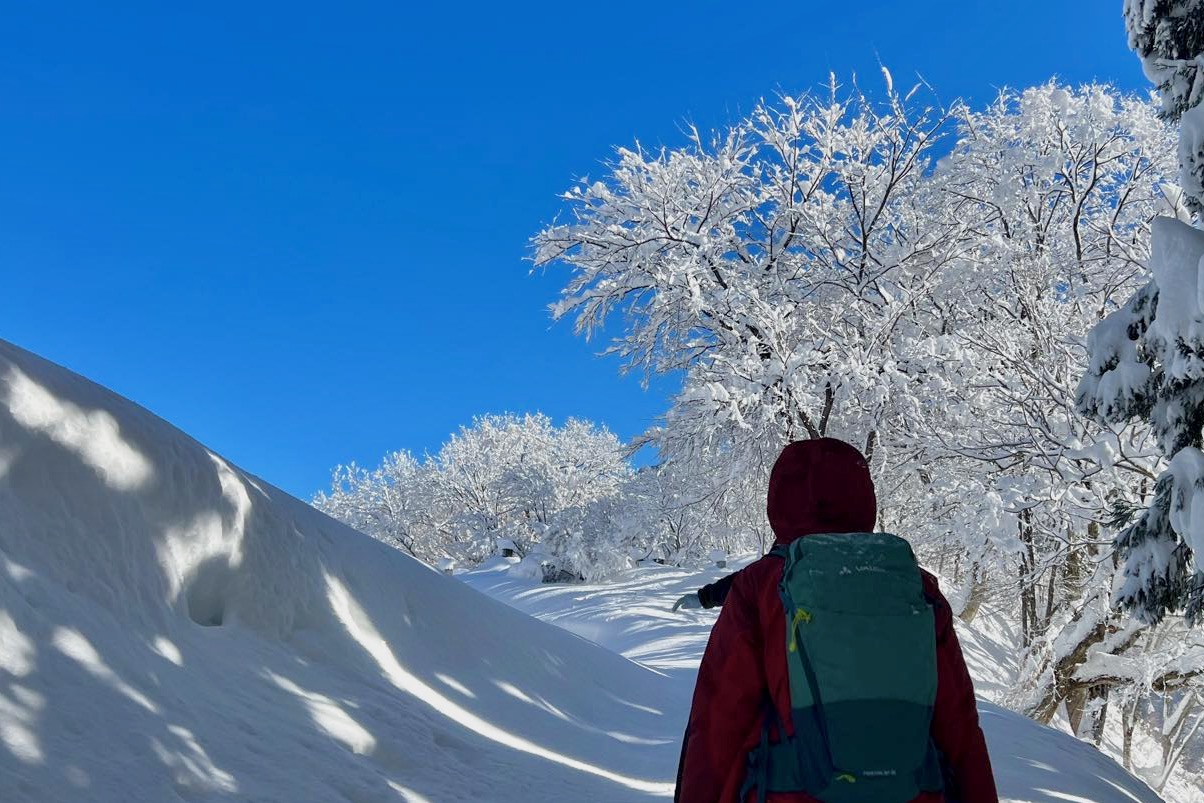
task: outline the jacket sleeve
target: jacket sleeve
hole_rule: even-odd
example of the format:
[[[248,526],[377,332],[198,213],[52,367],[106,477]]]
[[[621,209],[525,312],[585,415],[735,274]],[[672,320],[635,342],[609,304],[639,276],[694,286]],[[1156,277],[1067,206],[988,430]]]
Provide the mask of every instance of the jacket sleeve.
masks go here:
[[[730,590],[735,573],[726,576],[710,584],[703,586],[697,593],[702,607],[707,609],[723,606]]]
[[[763,662],[755,604],[744,592],[740,583],[734,583],[713,629],[699,668],[684,749],[676,800],[682,803],[717,803],[727,782],[746,760],[745,741],[762,715],[765,692]]]
[[[953,788],[948,790],[947,799],[959,803],[998,803],[998,797],[985,739],[979,723],[974,689],[954,627],[950,607],[938,589],[934,578],[925,577],[925,589],[936,601],[938,630],[937,641],[938,687],[932,726],[933,740],[945,759]]]

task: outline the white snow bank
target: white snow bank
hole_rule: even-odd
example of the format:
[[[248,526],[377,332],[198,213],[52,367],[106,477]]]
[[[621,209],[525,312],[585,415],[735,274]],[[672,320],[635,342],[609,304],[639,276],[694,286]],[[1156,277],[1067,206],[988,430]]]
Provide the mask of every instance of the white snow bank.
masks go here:
[[[0,341],[0,801],[80,801],[252,800],[256,801],[633,800],[670,795],[680,723],[666,724],[661,702],[674,694],[664,677],[502,605],[340,524],[235,467],[143,409],[26,352]]]

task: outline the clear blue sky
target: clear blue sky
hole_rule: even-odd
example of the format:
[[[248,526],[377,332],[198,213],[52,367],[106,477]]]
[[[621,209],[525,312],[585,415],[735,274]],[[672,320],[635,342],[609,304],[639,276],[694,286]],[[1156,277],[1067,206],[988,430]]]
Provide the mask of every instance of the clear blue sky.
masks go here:
[[[351,459],[372,464],[388,449],[434,450],[457,426],[484,412],[541,410],[559,420],[572,414],[604,422],[624,438],[638,433],[666,407],[667,382],[646,391],[562,324],[552,326],[545,309],[563,276],[529,276],[527,240],[561,208],[556,196],[578,175],[595,173],[617,144],[679,144],[684,118],[710,129],[733,119],[764,95],[820,85],[830,70],[876,79],[879,57],[902,84],[918,71],[946,98],[989,99],[998,87],[1037,84],[1056,74],[1071,83],[1102,79],[1128,89],[1145,89],[1137,60],[1125,49],[1120,0],[1051,0],[811,3],[614,2],[576,3],[202,3],[39,3],[7,2],[0,43],[0,336],[82,373],[151,409],[251,471],[304,498],[326,483],[331,465]]]

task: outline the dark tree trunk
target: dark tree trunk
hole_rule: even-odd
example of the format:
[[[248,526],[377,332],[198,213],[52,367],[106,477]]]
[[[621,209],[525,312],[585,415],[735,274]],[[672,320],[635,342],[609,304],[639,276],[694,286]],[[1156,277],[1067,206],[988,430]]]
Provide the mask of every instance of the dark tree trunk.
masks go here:
[[[1064,700],[1072,732],[1078,737],[1083,738],[1083,722],[1088,700],[1088,690],[1083,688],[1078,688],[1070,692]]]
[[[1031,511],[1025,510],[1020,513],[1019,520],[1021,541],[1023,545],[1019,575],[1021,594],[1021,618],[1023,644],[1026,650],[1032,646],[1036,638],[1038,625],[1035,574],[1035,552],[1033,542],[1034,537]]]
[[[1093,628],[1090,632],[1074,649],[1057,661],[1053,668],[1053,681],[1040,701],[1027,712],[1030,716],[1043,724],[1049,724],[1061,703],[1069,698],[1080,687],[1073,679],[1074,672],[1086,659],[1090,648],[1102,641],[1107,633],[1105,625],[1101,624]]]
[[[1057,567],[1055,566],[1050,569],[1050,576],[1046,591],[1045,608],[1039,628],[1039,632],[1043,632],[1047,631],[1052,620],[1055,606],[1056,588],[1056,584],[1058,573]]]

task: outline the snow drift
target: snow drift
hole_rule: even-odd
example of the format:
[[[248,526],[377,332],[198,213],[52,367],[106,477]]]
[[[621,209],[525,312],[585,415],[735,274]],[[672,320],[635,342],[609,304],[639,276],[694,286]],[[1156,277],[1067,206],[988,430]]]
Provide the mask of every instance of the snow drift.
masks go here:
[[[667,793],[678,748],[660,713],[674,692],[662,677],[599,647],[526,617],[342,525],[231,465],[158,418],[112,393],[0,341],[0,801],[256,800],[307,801],[578,799],[620,801]]]
[[[678,572],[643,588],[628,584],[648,601],[642,607],[602,589],[582,603],[571,589],[556,589],[555,599],[576,608],[577,624],[599,642],[620,625],[631,651],[667,661],[664,673],[525,615],[341,525],[237,468],[140,407],[0,340],[0,801],[462,801],[628,801],[669,797],[692,680],[690,670],[713,618],[662,616],[674,596],[697,584],[698,575]],[[984,707],[984,723],[1006,797],[1022,801],[1156,801],[1158,797],[1086,745],[996,708]]]

